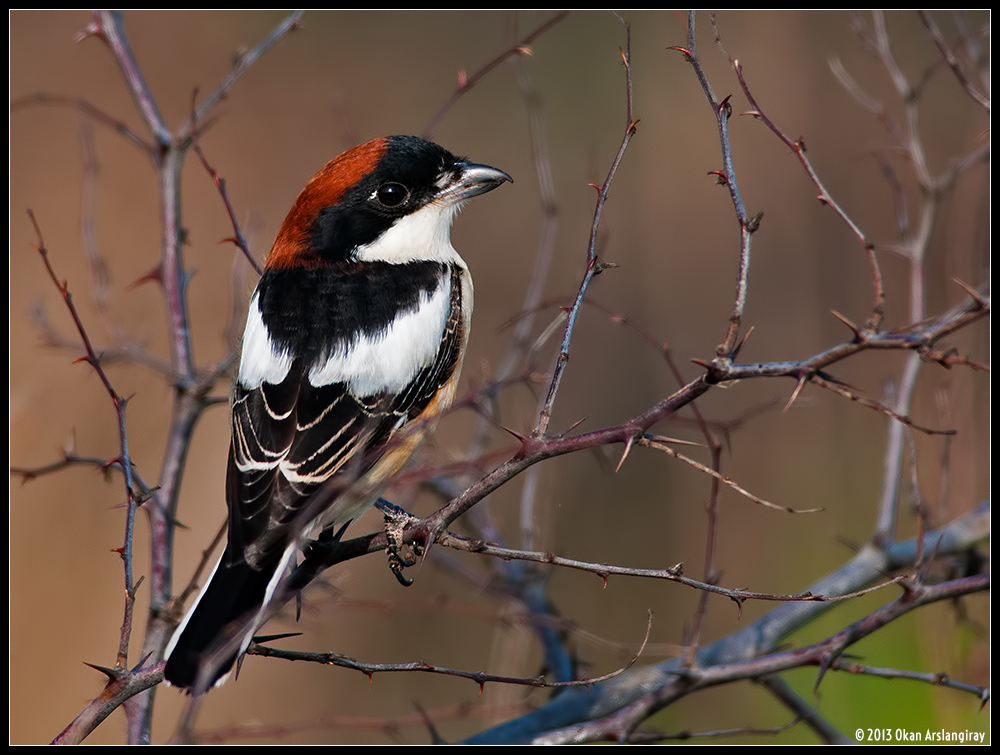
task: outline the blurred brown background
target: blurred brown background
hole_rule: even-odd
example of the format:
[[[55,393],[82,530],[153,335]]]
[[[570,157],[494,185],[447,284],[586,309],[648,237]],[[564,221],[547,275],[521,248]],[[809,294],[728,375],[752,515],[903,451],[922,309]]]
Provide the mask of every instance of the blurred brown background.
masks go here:
[[[725,332],[736,275],[738,229],[727,192],[706,173],[721,166],[715,121],[688,63],[668,46],[685,43],[682,13],[629,13],[637,134],[625,156],[603,217],[600,255],[619,266],[596,279],[581,319],[552,428],[595,429],[633,416],[677,387],[652,341],[669,343],[688,380],[699,374],[690,358],[710,359]],[[96,344],[111,345],[118,333],[166,359],[163,299],[155,285],[132,285],[158,263],[160,236],[156,177],[146,156],[108,128],[92,124],[76,108],[33,106],[14,109],[10,121],[10,462],[27,468],[51,463],[69,444],[82,454],[112,458],[118,451],[113,410],[93,371],[43,342],[34,313],[42,309],[60,334],[74,338],[72,324],[37,256],[25,209],[35,211],[58,275],[67,281]],[[454,89],[458,70],[474,71],[549,16],[544,13],[314,12],[239,81],[200,144],[224,179],[255,255],[262,260],[293,198],[323,162],[356,143],[387,133],[421,133]],[[722,472],[753,492],[782,505],[825,511],[789,517],[724,492],[717,554],[725,585],[780,593],[798,591],[845,560],[873,531],[887,427],[885,416],[813,387],[781,414],[794,384],[788,380],[747,382],[708,394],[700,406],[711,419],[735,419],[768,402],[778,403],[732,433]],[[82,664],[113,665],[122,611],[123,495],[120,478],[79,467],[24,484],[12,477],[10,516],[10,736],[12,743],[42,743],[54,737],[101,688],[102,677]],[[908,265],[888,249],[898,240],[890,192],[870,150],[889,141],[879,121],[849,98],[830,72],[827,60],[839,57],[856,80],[903,118],[885,69],[864,49],[844,13],[731,12],[718,15],[727,50],[741,61],[759,104],[793,137],[802,136],[828,188],[878,245],[887,289],[888,327],[907,325]],[[760,122],[736,116],[730,121],[739,186],[749,211],[766,213],[754,249],[746,323],[755,329],[741,360],[801,359],[849,337],[830,309],[862,323],[872,306],[870,271],[857,241],[818,201],[797,160]],[[239,680],[208,696],[198,731],[253,742],[428,742],[413,705],[439,713],[441,734],[452,741],[514,714],[502,705],[544,702],[546,694],[490,685],[482,697],[470,682],[415,674],[366,677],[342,670],[250,657]],[[511,605],[428,563],[404,592],[376,555],[329,574],[330,589],[309,592],[301,622],[273,622],[271,629],[306,633],[285,646],[341,652],[369,662],[413,661],[528,677],[540,672],[537,645]],[[686,575],[702,577],[708,479],[678,461],[637,449],[616,475],[618,448],[605,457],[582,454],[545,463],[539,479],[536,546],[582,560],[660,568],[683,562]],[[517,182],[475,202],[459,217],[452,237],[476,279],[477,308],[463,385],[478,385],[501,360],[532,269],[542,219],[524,102],[509,66],[500,66],[456,104],[432,136],[446,148],[508,171]],[[594,199],[589,183],[602,183],[625,128],[622,25],[610,13],[574,14],[538,39],[523,64],[541,102],[559,210],[555,256],[536,333],[568,302],[582,274]],[[555,570],[549,587],[556,607],[580,629],[574,641],[587,674],[605,674],[632,656],[653,610],[651,645],[641,663],[667,657],[682,640],[698,595],[670,583],[595,577]],[[284,16],[277,12],[129,12],[128,37],[165,118],[175,129],[188,116],[194,91],[205,97],[228,71],[234,52],[257,44]],[[985,374],[925,365],[911,414],[924,426],[954,428],[946,500],[940,498],[942,438],[916,437],[914,475],[938,522],[974,507],[989,494],[989,382]],[[89,20],[85,12],[13,11],[10,16],[11,101],[40,92],[78,97],[143,131],[109,51],[97,40],[73,41]],[[226,354],[229,310],[244,306],[252,279],[233,285],[232,231],[215,187],[193,154],[186,164],[183,196],[195,355],[203,366]],[[949,605],[908,616],[853,650],[872,664],[942,672],[971,683],[988,684],[988,600],[966,600],[973,622],[962,625]],[[971,697],[910,682],[829,676],[821,688],[821,708],[845,732],[869,725],[989,729]],[[938,313],[962,299],[953,277],[977,285],[989,275],[988,169],[979,164],[941,205],[927,261],[928,312]],[[225,410],[209,410],[194,437],[180,505],[175,584],[179,590],[224,517]],[[988,118],[943,70],[926,89],[919,129],[934,173],[989,139]],[[149,482],[158,477],[171,391],[159,372],[116,363],[108,371],[119,393],[128,397],[129,440],[135,464]],[[752,684],[688,698],[650,723],[668,731],[780,726],[791,716]],[[895,53],[912,81],[939,57],[916,15],[891,13],[887,16]],[[868,354],[838,366],[834,374],[878,399],[901,376],[901,354]],[[81,217],[92,217],[112,283],[107,318],[96,311],[81,247]],[[732,94],[736,114],[748,107],[703,15],[699,48],[717,94]],[[746,625],[770,607],[712,600],[706,642]],[[427,452],[441,460],[461,458],[475,420],[469,412],[445,422]],[[834,610],[795,640],[818,639],[891,598],[888,591]],[[531,429],[537,399],[520,386],[505,394],[501,421],[517,431]],[[168,740],[184,700],[175,690],[158,690],[153,741]],[[492,497],[489,506],[515,544],[521,480]],[[85,145],[91,138],[99,170],[95,216],[82,209]],[[988,328],[984,322],[948,341],[962,352],[988,360]],[[117,712],[87,741],[123,743],[123,717]],[[147,531],[137,517],[136,576],[148,569]],[[896,160],[914,214],[920,202],[907,163]],[[788,677],[808,697],[816,672],[802,669]],[[662,432],[700,441],[690,424],[674,423]],[[766,741],[816,741],[801,727]],[[900,537],[915,533],[915,519],[901,516]],[[381,725],[400,716],[412,723],[387,733]],[[462,566],[486,572],[483,562],[461,555]],[[146,604],[140,589],[136,653]],[[380,526],[372,516],[353,531]],[[511,444],[497,430],[494,448]]]

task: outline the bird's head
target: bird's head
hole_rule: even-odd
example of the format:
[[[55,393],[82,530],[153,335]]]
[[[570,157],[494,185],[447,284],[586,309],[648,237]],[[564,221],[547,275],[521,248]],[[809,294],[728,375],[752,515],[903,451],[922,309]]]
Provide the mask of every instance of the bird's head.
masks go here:
[[[426,140],[408,135],[377,138],[347,151],[327,163],[307,184],[287,215],[265,264],[270,269],[301,267],[314,268],[340,261],[382,261],[400,263],[416,260],[450,261],[456,255],[450,244],[450,225],[459,207],[470,198],[489,191],[512,178],[504,172],[488,166],[471,163]]]

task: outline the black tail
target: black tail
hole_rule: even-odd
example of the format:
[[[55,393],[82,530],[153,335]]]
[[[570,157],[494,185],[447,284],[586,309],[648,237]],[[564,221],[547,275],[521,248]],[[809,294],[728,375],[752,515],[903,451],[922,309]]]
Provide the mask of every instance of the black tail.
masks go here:
[[[258,616],[274,589],[272,582],[284,559],[280,558],[259,570],[252,568],[240,557],[231,560],[228,546],[208,582],[179,626],[167,647],[164,675],[167,682],[174,686],[200,693],[225,680],[237,658],[245,649],[257,627]]]

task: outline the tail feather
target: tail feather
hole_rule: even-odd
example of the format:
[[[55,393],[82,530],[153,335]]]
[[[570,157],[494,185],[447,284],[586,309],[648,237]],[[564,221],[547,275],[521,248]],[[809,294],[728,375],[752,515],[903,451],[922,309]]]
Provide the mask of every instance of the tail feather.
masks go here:
[[[228,546],[211,576],[166,646],[164,677],[169,684],[196,692],[201,692],[225,682],[238,656],[246,650],[284,572],[293,549],[289,549],[284,555],[259,569],[253,568],[240,557],[231,559]]]

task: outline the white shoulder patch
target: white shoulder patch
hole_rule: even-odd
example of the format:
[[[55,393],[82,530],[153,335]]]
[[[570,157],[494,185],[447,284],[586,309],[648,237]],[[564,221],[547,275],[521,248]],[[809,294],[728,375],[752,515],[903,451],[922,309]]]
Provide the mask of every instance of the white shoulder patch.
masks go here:
[[[354,396],[365,397],[384,391],[399,393],[409,384],[419,371],[433,362],[440,348],[451,304],[451,283],[449,277],[443,279],[437,289],[429,294],[422,294],[417,309],[397,317],[386,329],[375,336],[362,335],[352,342],[341,345],[323,361],[313,366],[309,373],[309,381],[315,387],[337,383],[346,383]]]
[[[250,303],[243,340],[242,353],[238,375],[239,382],[247,389],[257,388],[264,382],[271,384],[280,384],[286,377],[290,369],[292,360],[289,354],[278,351],[271,339],[267,329],[263,322],[258,303],[258,295],[255,291]]]

